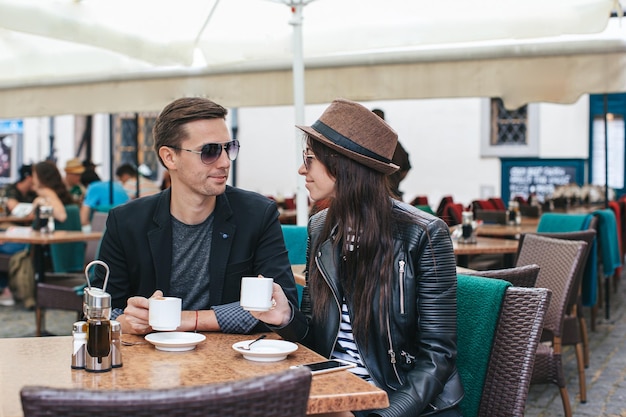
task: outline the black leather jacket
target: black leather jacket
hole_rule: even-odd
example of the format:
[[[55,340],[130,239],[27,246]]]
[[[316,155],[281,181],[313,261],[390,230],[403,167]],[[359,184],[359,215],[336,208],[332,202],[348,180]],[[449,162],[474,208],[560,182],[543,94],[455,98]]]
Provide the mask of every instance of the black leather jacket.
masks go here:
[[[456,270],[454,254],[448,229],[443,221],[398,201],[394,201],[394,210],[410,211],[417,218],[415,223],[396,231],[394,236],[395,268],[392,289],[392,305],[389,314],[384,315],[386,334],[380,334],[378,294],[371,302],[373,311],[367,350],[359,349],[362,359],[376,385],[387,391],[390,402],[390,408],[372,411],[370,415],[415,417],[457,404],[463,396],[463,390],[456,369]],[[301,342],[322,355],[330,357],[337,338],[341,316],[342,289],[337,275],[338,253],[333,249],[332,240],[323,243],[314,260],[336,297],[323,324],[312,321],[310,295],[305,287],[301,308],[307,323],[301,322],[303,316],[297,313],[290,325],[276,331],[285,338]],[[326,216],[326,209],[312,217],[309,222],[309,249],[321,232]]]

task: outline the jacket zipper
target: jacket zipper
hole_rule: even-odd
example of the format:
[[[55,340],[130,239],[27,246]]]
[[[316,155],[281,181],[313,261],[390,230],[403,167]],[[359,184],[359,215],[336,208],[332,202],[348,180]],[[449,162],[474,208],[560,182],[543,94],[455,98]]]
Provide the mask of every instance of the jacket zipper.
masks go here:
[[[389,347],[388,353],[390,357],[390,362],[395,375],[399,383],[403,385],[403,383],[398,372],[396,364],[397,362],[392,340],[390,325],[389,314],[387,314],[387,331]]]
[[[404,287],[405,264],[405,260],[400,260],[399,263],[399,274],[400,296],[400,313],[404,315],[405,313]]]

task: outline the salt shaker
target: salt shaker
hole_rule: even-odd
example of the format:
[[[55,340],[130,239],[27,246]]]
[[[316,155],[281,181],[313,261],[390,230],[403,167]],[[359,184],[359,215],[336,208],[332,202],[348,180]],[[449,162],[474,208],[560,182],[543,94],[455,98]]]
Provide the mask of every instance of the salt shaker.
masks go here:
[[[111,364],[113,368],[122,367],[123,363],[122,364],[121,341],[122,332],[121,329],[121,324],[117,321],[111,319]]]
[[[85,352],[87,339],[86,326],[87,323],[84,321],[78,321],[73,324],[73,328],[72,332],[73,338],[73,346],[71,366],[72,369],[85,369]]]

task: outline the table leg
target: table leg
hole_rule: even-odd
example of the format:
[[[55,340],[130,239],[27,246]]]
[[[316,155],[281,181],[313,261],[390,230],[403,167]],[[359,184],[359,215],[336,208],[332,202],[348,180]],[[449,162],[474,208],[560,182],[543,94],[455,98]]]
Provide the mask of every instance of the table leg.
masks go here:
[[[37,287],[39,282],[45,282],[45,266],[44,245],[32,245],[34,254],[35,276],[35,284],[34,288],[35,306],[36,332],[36,336],[39,337],[45,332],[45,321],[43,312],[39,308],[37,302]]]

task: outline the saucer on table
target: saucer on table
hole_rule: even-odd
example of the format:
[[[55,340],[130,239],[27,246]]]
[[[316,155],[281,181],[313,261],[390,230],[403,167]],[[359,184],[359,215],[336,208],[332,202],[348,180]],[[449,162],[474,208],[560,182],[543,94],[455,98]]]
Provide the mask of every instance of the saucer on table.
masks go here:
[[[205,335],[199,333],[185,332],[162,332],[160,333],[152,333],[145,336],[145,340],[154,345],[156,349],[163,351],[186,351],[193,350],[196,346],[198,344],[206,339]]]
[[[237,342],[231,346],[237,352],[241,353],[245,359],[260,362],[273,362],[283,360],[291,353],[295,352],[299,348],[296,344],[291,342],[280,340],[260,340],[251,345],[249,350],[242,349],[255,340],[254,339]]]

